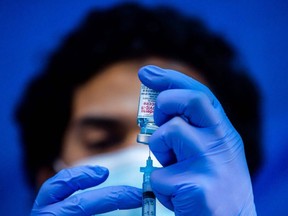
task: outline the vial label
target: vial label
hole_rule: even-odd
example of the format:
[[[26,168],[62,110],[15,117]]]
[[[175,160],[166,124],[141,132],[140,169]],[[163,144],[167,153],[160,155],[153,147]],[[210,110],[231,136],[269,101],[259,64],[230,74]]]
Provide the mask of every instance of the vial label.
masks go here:
[[[141,85],[140,95],[139,99],[138,116],[139,118],[143,117],[142,118],[148,117],[148,118],[152,117],[153,119],[154,108],[156,99],[159,93],[154,90],[151,89],[142,84]]]

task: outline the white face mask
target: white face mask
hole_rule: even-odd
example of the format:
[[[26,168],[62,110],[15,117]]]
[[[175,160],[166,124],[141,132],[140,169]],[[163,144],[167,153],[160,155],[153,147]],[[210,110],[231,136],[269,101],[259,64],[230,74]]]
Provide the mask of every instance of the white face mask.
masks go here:
[[[140,171],[140,167],[145,167],[146,163],[149,153],[149,149],[147,145],[138,144],[140,145],[132,145],[132,146],[115,152],[109,153],[88,157],[73,164],[73,166],[84,165],[98,165],[103,166],[109,169],[109,176],[106,181],[95,187],[97,188],[115,185],[127,185],[142,188],[143,175]],[[141,215],[141,208],[136,209],[126,210],[119,210],[108,213],[98,215],[104,216],[136,216]],[[164,216],[174,215],[174,213],[163,206],[157,200],[157,207],[156,209],[157,215],[166,215]],[[62,168],[68,167],[59,160],[54,167],[58,172]],[[158,161],[151,152],[151,157],[153,161],[153,166],[162,167]],[[90,188],[90,190],[94,188]]]

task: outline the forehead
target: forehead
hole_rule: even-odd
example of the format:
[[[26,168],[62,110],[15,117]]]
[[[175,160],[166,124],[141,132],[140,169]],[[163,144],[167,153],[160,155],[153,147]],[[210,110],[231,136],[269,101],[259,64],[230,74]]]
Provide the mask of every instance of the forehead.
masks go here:
[[[122,117],[127,118],[132,118],[136,123],[136,114],[139,94],[140,86],[140,82],[137,74],[139,66],[136,62],[130,61],[132,62],[122,62],[114,64],[106,68],[78,89],[76,91],[74,96],[73,105],[72,118],[76,119],[88,116],[94,116],[114,118]]]

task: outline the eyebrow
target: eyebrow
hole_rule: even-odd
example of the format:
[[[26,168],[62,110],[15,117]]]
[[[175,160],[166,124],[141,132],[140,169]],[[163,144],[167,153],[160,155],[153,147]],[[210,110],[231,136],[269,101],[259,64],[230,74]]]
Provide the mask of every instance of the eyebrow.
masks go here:
[[[104,129],[109,129],[121,127],[127,127],[124,121],[120,119],[103,117],[87,116],[81,118],[74,123],[75,124],[78,126],[84,126],[100,127]]]

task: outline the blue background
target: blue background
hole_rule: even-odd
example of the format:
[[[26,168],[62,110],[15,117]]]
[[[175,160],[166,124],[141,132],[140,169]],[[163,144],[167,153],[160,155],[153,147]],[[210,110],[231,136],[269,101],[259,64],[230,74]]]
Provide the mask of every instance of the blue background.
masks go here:
[[[288,199],[288,160],[286,156],[288,152],[288,139],[286,122],[288,121],[288,102],[287,98],[288,88],[287,70],[288,66],[288,25],[288,1],[251,0],[243,1],[220,0],[192,1],[185,0],[179,1],[165,0],[161,1],[143,0],[138,2],[151,6],[162,4],[171,5],[188,15],[196,15],[203,19],[211,29],[221,34],[237,48],[243,61],[251,72],[251,74],[256,80],[263,95],[263,144],[265,160],[264,168],[258,178],[254,187],[255,193],[255,199],[259,215],[284,215],[284,211],[288,212],[288,208],[284,201]],[[21,165],[22,156],[17,133],[17,128],[13,120],[13,114],[14,108],[27,82],[38,70],[49,53],[61,40],[66,33],[81,20],[84,15],[92,6],[99,7],[106,7],[116,3],[125,2],[113,0],[97,1],[87,0],[83,1],[77,0],[61,1],[57,0],[25,0],[0,0],[0,140],[0,176],[0,215],[27,215],[29,210],[26,206],[31,193],[24,185],[24,175]]]

